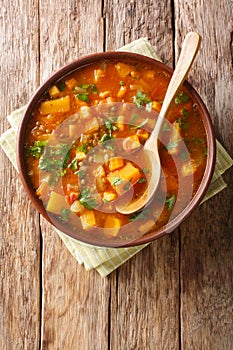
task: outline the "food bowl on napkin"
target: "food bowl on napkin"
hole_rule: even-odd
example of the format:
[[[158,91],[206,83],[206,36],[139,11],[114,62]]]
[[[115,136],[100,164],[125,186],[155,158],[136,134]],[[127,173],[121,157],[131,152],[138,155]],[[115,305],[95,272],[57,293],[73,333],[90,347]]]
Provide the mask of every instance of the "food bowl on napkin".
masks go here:
[[[215,155],[215,143],[212,126],[208,112],[201,98],[189,83],[185,82],[175,98],[159,139],[162,171],[159,187],[151,203],[140,211],[129,215],[123,215],[117,212],[116,203],[123,198],[131,200],[143,194],[146,188],[150,170],[140,152],[156,122],[172,72],[169,67],[153,59],[133,53],[112,52],[91,55],[77,60],[63,67],[51,76],[37,91],[29,102],[19,129],[17,144],[17,153],[18,167],[23,184],[34,205],[45,218],[57,228],[76,239],[93,245],[114,247],[138,245],[149,242],[173,230],[191,214],[204,197],[214,171]]]

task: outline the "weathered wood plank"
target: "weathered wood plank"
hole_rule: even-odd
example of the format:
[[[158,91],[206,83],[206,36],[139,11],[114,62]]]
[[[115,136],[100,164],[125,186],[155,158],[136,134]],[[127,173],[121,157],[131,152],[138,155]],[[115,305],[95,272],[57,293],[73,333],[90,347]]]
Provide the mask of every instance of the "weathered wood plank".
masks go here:
[[[76,350],[77,348],[85,350],[108,349],[108,323],[109,283],[107,279],[103,279],[94,271],[87,273],[76,261],[67,250],[51,227],[42,219],[41,224],[43,239],[43,264],[42,327],[42,349],[63,349]],[[40,11],[41,25],[40,29],[41,37],[40,43],[41,61],[40,71],[43,80],[57,68],[76,58],[92,52],[103,51],[103,24],[101,16],[102,12],[101,2],[96,0],[83,2],[77,1],[60,1],[58,7],[56,1],[42,1]]]
[[[181,230],[181,331],[182,349],[204,349],[208,350],[231,349],[233,342],[232,322],[233,316],[232,302],[233,296],[233,288],[232,277],[233,273],[232,262],[233,243],[232,232],[233,223],[232,218],[232,185],[233,175],[231,170],[226,176],[229,184],[228,189],[206,203],[195,212],[188,222],[182,225]],[[233,90],[232,79],[233,75],[231,47],[232,1],[210,1],[204,2],[197,0],[195,1],[175,1],[176,27],[177,44],[179,45],[185,34],[189,29],[198,31],[202,37],[202,45],[196,62],[190,74],[189,78],[200,93],[207,105],[213,120],[217,136],[228,150],[232,152],[233,143],[232,136],[232,98]]]
[[[152,244],[135,257],[122,266],[116,274],[111,276],[111,298],[110,339],[111,349],[179,349],[179,236],[177,231]],[[143,2],[112,1],[108,0],[106,4],[105,12],[106,22],[106,50],[115,50],[121,46],[141,37],[148,37],[163,60],[171,65],[173,61],[172,10],[169,2],[161,2],[147,1]]]
[[[40,245],[39,216],[29,202],[21,185],[16,172],[1,150],[0,155],[0,205],[1,227],[0,250],[1,267],[0,274],[0,316],[0,349],[38,349],[40,340],[40,280],[39,276],[40,260]],[[11,2],[2,0],[0,10],[0,60],[1,64],[0,71],[0,93],[1,97],[0,104],[0,115],[1,133],[9,127],[6,116],[16,108],[26,103],[29,96],[38,83],[37,65],[38,59],[38,30],[37,1],[24,2],[20,1]]]

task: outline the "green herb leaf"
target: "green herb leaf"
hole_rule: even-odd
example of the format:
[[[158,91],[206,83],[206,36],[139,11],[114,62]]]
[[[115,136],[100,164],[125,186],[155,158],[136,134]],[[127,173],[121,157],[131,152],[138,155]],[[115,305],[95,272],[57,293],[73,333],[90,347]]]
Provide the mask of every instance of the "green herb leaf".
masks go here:
[[[66,86],[64,82],[59,82],[57,85],[57,86],[60,91],[64,91]]]
[[[164,147],[168,150],[174,148],[178,146],[178,142],[174,141],[173,141],[169,143]]]
[[[173,208],[175,203],[176,198],[175,194],[171,194],[173,195],[165,200],[165,204],[167,205],[169,211],[172,211]]]
[[[142,128],[146,123],[147,125],[148,119],[147,117],[146,119],[139,124],[140,125],[135,125],[131,126],[131,129],[137,129]]]
[[[79,178],[82,179],[85,177],[86,172],[84,170],[80,170],[74,173],[77,175],[78,175]]]
[[[34,145],[29,147],[28,149],[31,155],[35,158],[41,158],[39,157],[43,154],[45,146],[46,146],[47,142],[48,141],[34,141]]]
[[[125,82],[124,81],[120,81],[119,85],[120,84],[122,86],[126,85],[125,84]]]
[[[70,215],[70,211],[67,207],[66,209],[62,209],[61,212],[61,220],[63,221],[67,221],[68,219],[69,213]]]
[[[91,193],[89,189],[87,188],[82,190],[78,198],[81,204],[86,208],[90,210],[92,210],[98,206],[98,204],[94,198],[91,198]]]
[[[102,137],[100,141],[98,142],[103,143],[106,141],[111,140],[114,138],[108,134],[105,133]]]
[[[188,95],[185,95],[183,91],[181,91],[175,98],[175,100],[174,100],[176,104],[181,104],[189,102],[189,98],[190,99]]]
[[[180,157],[181,160],[183,161],[187,159],[188,155],[186,151],[182,150]]]
[[[144,178],[140,178],[138,181],[138,183],[145,183],[146,181],[146,179]]]
[[[147,168],[142,168],[142,172],[146,174],[149,173],[149,169]]]
[[[117,186],[121,184],[122,183],[122,179],[115,176],[113,179],[112,184],[112,185],[116,187]]]
[[[83,145],[82,143],[79,147],[78,145],[77,149],[80,153],[81,152],[87,153],[88,152],[87,145],[85,142]]]
[[[144,209],[143,211],[136,213],[130,214],[129,219],[130,222],[141,220],[143,220],[147,219],[147,217],[149,213],[152,210],[148,208]]]
[[[152,100],[147,98],[146,94],[141,92],[140,90],[138,91],[137,92],[136,96],[134,96],[134,102],[139,109],[140,109],[145,105],[147,106],[149,104],[148,108],[151,110],[152,104]]]
[[[124,191],[128,191],[131,187],[132,185],[130,181],[128,181],[124,184],[123,189]]]
[[[82,93],[84,94],[78,94],[77,97],[78,99],[85,102],[89,102],[89,98],[88,94]]]
[[[139,117],[139,115],[138,114],[134,114],[131,118],[129,122],[129,126],[130,125],[134,126],[134,124]]]

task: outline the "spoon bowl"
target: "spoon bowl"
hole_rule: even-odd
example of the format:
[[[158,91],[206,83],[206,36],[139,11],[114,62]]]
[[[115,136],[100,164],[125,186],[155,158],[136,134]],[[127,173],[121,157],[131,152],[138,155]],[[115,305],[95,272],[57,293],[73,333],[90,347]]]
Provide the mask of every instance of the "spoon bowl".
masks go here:
[[[115,207],[117,211],[122,214],[130,214],[138,211],[150,202],[155,193],[159,183],[161,171],[161,165],[158,148],[158,141],[161,128],[176,94],[183,83],[191,67],[199,48],[201,39],[199,35],[195,32],[189,32],[186,36],[183,43],[181,53],[167,90],[160,113],[159,114],[156,124],[149,138],[144,145],[144,156],[147,157],[151,171],[147,188],[143,195],[139,198],[129,203],[121,203]]]

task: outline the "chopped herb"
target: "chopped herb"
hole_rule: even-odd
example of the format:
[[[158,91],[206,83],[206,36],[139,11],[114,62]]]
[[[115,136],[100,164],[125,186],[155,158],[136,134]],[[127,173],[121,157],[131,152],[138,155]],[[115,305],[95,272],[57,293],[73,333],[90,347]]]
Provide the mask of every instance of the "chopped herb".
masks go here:
[[[114,138],[112,137],[108,134],[105,133],[102,137],[100,141],[98,142],[102,143],[107,142],[105,141],[111,140]]]
[[[47,142],[48,141],[34,141],[34,145],[29,147],[28,149],[31,155],[35,158],[41,158],[39,157],[43,154],[45,146],[46,146]]]
[[[131,185],[132,185],[130,181],[128,181],[124,184],[123,189],[124,191],[128,191],[131,187]]]
[[[124,81],[120,81],[119,85],[120,84],[122,86],[126,85],[125,84],[125,82]]]
[[[68,162],[70,158],[69,146],[66,144],[59,144],[55,146],[51,145],[46,147],[46,152],[40,160],[39,165],[39,169],[43,171],[52,171],[59,170],[62,172],[64,168],[66,168]]]
[[[190,99],[188,95],[185,95],[183,91],[181,91],[175,98],[175,102],[176,104],[180,104],[187,103],[189,100]]]
[[[90,101],[89,98],[88,94],[84,93],[80,94],[79,93],[76,97],[80,100],[85,102],[89,102]]]
[[[182,112],[181,110],[182,116],[183,118],[187,118],[188,114],[189,116],[189,112],[186,108],[182,108]]]
[[[69,213],[70,215],[70,211],[67,207],[66,209],[62,209],[61,212],[61,220],[63,221],[67,221],[68,219]]]
[[[146,94],[142,93],[139,89],[139,92],[138,90],[136,96],[134,96],[134,102],[139,109],[140,109],[145,105],[146,105],[146,109],[149,111],[151,110],[152,106],[152,100],[147,98]]]
[[[134,124],[139,117],[139,115],[138,114],[134,114],[131,118],[129,122],[129,125],[134,125]]]
[[[129,219],[130,223],[131,222],[139,220],[143,220],[147,219],[147,217],[149,213],[151,210],[148,208],[144,209],[143,211],[136,213],[130,214]]]
[[[114,131],[118,130],[118,127],[113,124],[110,120],[106,120],[105,122],[105,126],[106,128],[109,132],[110,137],[112,137],[112,131]]]
[[[65,83],[63,82],[59,82],[57,85],[57,86],[60,91],[64,91],[66,86],[65,87]]]
[[[175,203],[176,198],[175,194],[171,194],[173,195],[165,200],[165,204],[167,205],[169,211],[172,211],[173,208]]]
[[[174,148],[178,146],[178,142],[173,141],[173,142],[168,143],[165,147],[167,150]]]
[[[180,157],[182,161],[183,161],[187,159],[188,155],[186,151],[182,150]]]
[[[87,145],[86,143],[83,144],[77,147],[77,149],[80,153],[81,152],[87,153],[88,152]]]
[[[131,126],[131,129],[137,129],[141,128],[148,122],[148,118],[146,118],[146,119],[139,124],[140,125],[135,125]]]
[[[78,162],[76,158],[74,158],[68,166],[68,168],[72,169],[73,170],[77,170],[78,168],[78,163],[77,165]]]
[[[140,178],[138,181],[138,183],[145,183],[146,181],[146,179],[144,178]]]
[[[89,189],[87,188],[82,190],[78,198],[81,204],[86,208],[90,210],[92,210],[98,206],[98,204],[94,198],[91,198],[91,193]]]
[[[149,169],[147,168],[142,168],[142,172],[146,174],[149,173]]]
[[[112,185],[116,187],[117,186],[121,184],[122,183],[122,179],[115,176],[113,179],[112,184]]]
[[[167,122],[164,122],[163,126],[162,130],[163,128],[163,131],[170,131],[170,127],[168,126]]]
[[[78,175],[79,178],[82,179],[85,177],[86,172],[84,170],[80,170],[74,173],[77,175]]]
[[[93,84],[79,84],[79,87],[83,89],[88,90],[88,92],[98,93],[97,92],[98,90],[95,84],[91,83]]]

